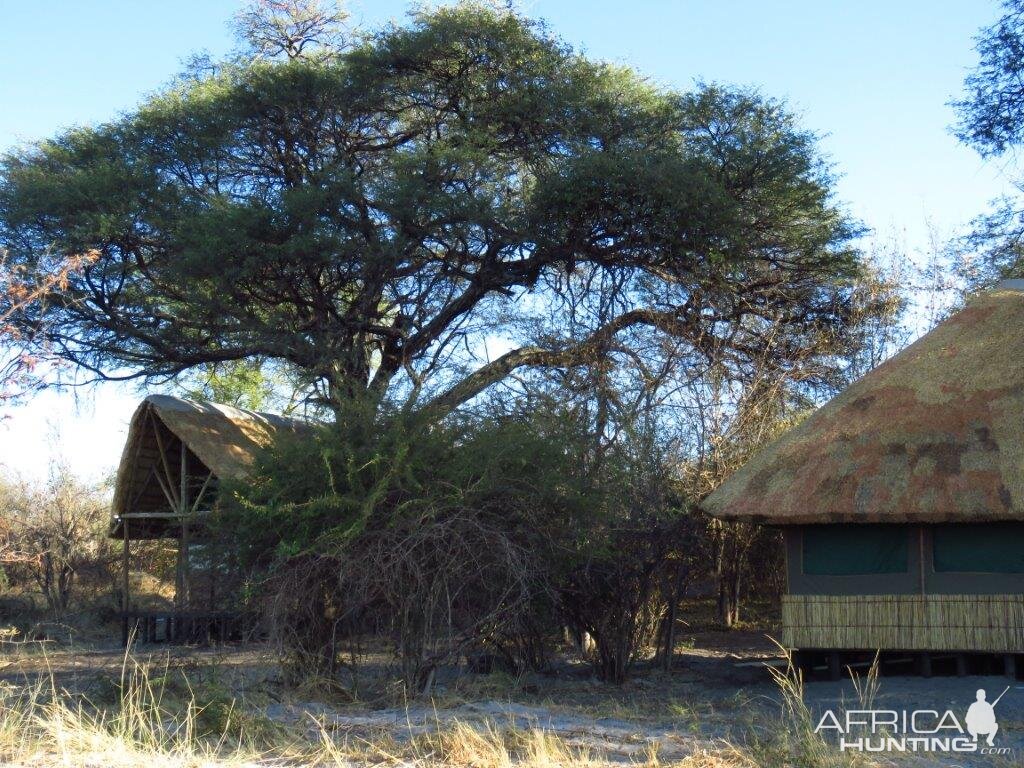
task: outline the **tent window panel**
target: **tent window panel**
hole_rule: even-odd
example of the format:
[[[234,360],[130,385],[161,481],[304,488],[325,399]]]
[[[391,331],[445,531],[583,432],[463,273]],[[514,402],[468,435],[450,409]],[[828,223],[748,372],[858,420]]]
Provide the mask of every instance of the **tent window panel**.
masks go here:
[[[1024,523],[1003,522],[999,523],[938,525],[933,528],[933,563],[935,572],[992,573],[1017,574],[1024,573]]]
[[[906,526],[892,525],[851,524],[845,525],[809,526],[804,528],[802,552],[803,573],[809,575],[856,575],[902,573],[908,572],[908,530]]]

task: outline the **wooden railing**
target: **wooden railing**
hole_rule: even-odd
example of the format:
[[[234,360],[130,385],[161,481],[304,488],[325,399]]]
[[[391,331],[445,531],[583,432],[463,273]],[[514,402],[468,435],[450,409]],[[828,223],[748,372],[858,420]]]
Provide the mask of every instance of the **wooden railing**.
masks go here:
[[[255,639],[258,629],[256,618],[251,613],[226,611],[130,611],[122,614],[122,644],[127,646],[129,642],[152,643],[191,644],[203,645],[245,641]]]

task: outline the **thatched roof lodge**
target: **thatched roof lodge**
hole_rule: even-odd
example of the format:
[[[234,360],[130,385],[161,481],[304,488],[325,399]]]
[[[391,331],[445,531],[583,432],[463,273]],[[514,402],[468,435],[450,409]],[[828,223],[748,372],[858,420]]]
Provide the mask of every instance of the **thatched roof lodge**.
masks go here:
[[[792,648],[985,651],[1014,654],[1024,652],[1024,281],[1008,281],[978,297],[912,345],[861,379],[756,455],[704,501],[703,508],[715,517],[782,526],[786,545],[788,588],[783,604],[784,642]]]
[[[212,508],[219,480],[244,478],[258,452],[281,433],[291,433],[309,429],[309,424],[301,420],[208,402],[197,402],[165,395],[149,395],[134,412],[118,469],[112,509],[113,518],[111,536],[124,538],[125,520],[129,521],[131,539],[177,537],[183,515],[198,519]]]
[[[215,507],[221,480],[245,478],[260,450],[282,435],[297,435],[312,428],[306,421],[206,402],[195,402],[165,395],[152,395],[144,399],[133,415],[117,474],[112,507],[111,537],[124,540],[122,598],[124,615],[136,619],[129,592],[130,542],[145,539],[171,538],[178,541],[178,561],[175,604],[178,612],[195,611],[200,601],[192,601],[190,552],[206,535],[205,521]]]

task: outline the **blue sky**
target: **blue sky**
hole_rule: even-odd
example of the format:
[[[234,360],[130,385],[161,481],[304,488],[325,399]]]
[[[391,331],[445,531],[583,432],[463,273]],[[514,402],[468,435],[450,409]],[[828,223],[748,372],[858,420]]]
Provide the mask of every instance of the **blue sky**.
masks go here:
[[[927,221],[944,237],[958,232],[995,197],[1009,190],[1013,169],[1000,162],[982,162],[973,151],[959,145],[948,129],[956,117],[946,103],[959,95],[962,79],[975,60],[972,37],[999,15],[994,0],[807,1],[722,0],[644,1],[525,0],[518,6],[529,15],[545,19],[556,33],[593,57],[628,64],[662,85],[688,89],[697,79],[753,86],[767,95],[786,99],[807,127],[823,135],[821,145],[839,173],[838,198],[880,237],[898,236],[911,254],[927,245]],[[216,56],[230,49],[232,41],[227,22],[241,5],[234,0],[177,0],[173,2],[51,0],[37,3],[0,0],[0,150],[50,135],[71,126],[101,122],[131,108],[180,69],[182,59],[204,49]],[[106,385],[79,397],[51,392],[10,412],[0,428],[0,462],[17,473],[40,475],[54,449],[73,456],[86,475],[98,476],[114,466],[137,393]],[[405,15],[407,2],[365,0],[348,4],[354,21],[370,27]]]

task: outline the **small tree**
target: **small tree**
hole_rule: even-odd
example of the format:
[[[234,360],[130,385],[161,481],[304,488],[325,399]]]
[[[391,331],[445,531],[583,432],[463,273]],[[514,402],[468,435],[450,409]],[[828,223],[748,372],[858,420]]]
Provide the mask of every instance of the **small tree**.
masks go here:
[[[84,485],[63,465],[57,465],[47,483],[39,484],[26,481],[8,482],[1,491],[4,514],[9,526],[5,542],[11,555],[12,568],[23,580],[34,584],[42,594],[53,617],[58,620],[64,617],[71,603],[80,573],[85,569],[98,564],[105,567],[110,561],[110,549],[106,542],[104,527],[107,521],[107,504],[96,488]]]
[[[356,417],[342,434],[325,428],[312,439],[276,445],[257,464],[255,474],[244,483],[226,487],[234,501],[222,518],[240,545],[243,564],[255,585],[287,670],[294,675],[337,679],[344,667],[358,661],[359,641],[374,636],[393,650],[396,671],[410,696],[430,691],[434,669],[483,650],[511,657],[531,649],[518,642],[536,601],[546,594],[540,542],[545,540],[543,516],[560,516],[560,502],[570,493],[559,490],[559,472],[565,461],[558,445],[514,424],[472,423],[428,427],[398,419],[364,431]]]
[[[565,564],[554,565],[552,581],[564,617],[575,630],[587,632],[594,639],[594,669],[601,679],[616,683],[624,682],[640,653],[652,645],[668,601],[675,598],[674,582],[682,549],[691,543],[685,531],[691,519],[665,460],[665,452],[649,434],[634,435],[607,449],[599,462],[583,474],[583,483],[590,486],[594,505],[587,516],[555,543],[553,558]]]

